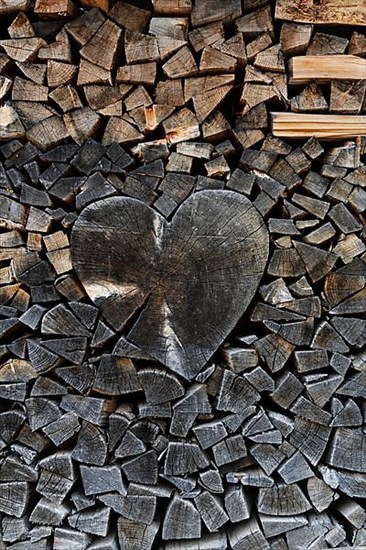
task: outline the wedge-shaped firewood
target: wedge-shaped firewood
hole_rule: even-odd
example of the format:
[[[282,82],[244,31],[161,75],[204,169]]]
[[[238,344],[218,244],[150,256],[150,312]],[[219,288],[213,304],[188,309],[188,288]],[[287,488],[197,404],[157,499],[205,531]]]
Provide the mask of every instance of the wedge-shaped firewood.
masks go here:
[[[101,9],[105,11],[108,11],[109,9],[109,4],[110,4],[109,0],[82,0],[81,3],[86,6],[91,7],[96,7]]]
[[[225,2],[219,3],[214,0],[196,0],[192,13],[192,24],[194,27],[218,21],[223,21],[228,22],[242,15],[241,4],[239,0],[226,0]]]
[[[48,0],[36,0],[34,11],[41,19],[57,19],[61,17],[69,17],[74,15],[77,13],[77,9],[75,5],[71,0],[57,0],[57,2],[53,2]]]
[[[189,79],[185,81],[184,93],[186,103],[189,99],[193,100],[194,107],[199,123],[206,119],[230,91],[234,83],[234,75],[223,75],[221,76],[212,76]]]
[[[83,46],[88,42],[105,21],[105,17],[103,15],[100,11],[96,9],[92,9],[79,17],[71,21],[65,25],[65,28],[70,35],[75,39],[77,43]]]
[[[155,61],[159,60],[159,53],[157,41],[155,37],[132,31],[127,29],[125,33],[124,41],[126,59],[128,64],[144,62]]]
[[[355,26],[356,25],[366,25],[366,13],[364,0],[353,0],[352,2],[341,0],[323,0],[320,2],[316,0],[309,0],[305,2],[302,0],[277,0],[276,5],[275,18],[305,23],[324,24],[342,24]]]
[[[9,39],[5,39],[0,41],[0,47],[4,49],[7,55],[12,59],[19,62],[29,62],[34,60],[37,55],[37,53],[42,47],[46,45],[45,41],[41,38],[34,37],[36,38],[27,38]],[[1,12],[1,5],[0,10]]]
[[[80,52],[81,56],[88,61],[96,64],[108,70],[112,69],[116,61],[119,44],[122,33],[121,29],[115,24],[108,20],[101,26],[86,45],[82,49]]]
[[[162,538],[165,540],[172,538],[173,536],[177,539],[190,539],[199,538],[201,534],[201,520],[200,515],[193,503],[189,500],[183,499],[177,495],[176,495],[170,503],[167,509],[163,525]]]
[[[7,30],[10,37],[14,39],[19,38],[31,38],[36,36],[33,28],[28,18],[24,12],[19,12]]]
[[[330,140],[334,140],[351,139],[357,136],[361,136],[366,135],[366,116],[340,115],[328,115],[289,113],[271,112],[273,135],[277,137],[298,138],[302,138],[315,137],[319,139]]]
[[[154,14],[159,15],[189,15],[192,9],[192,0],[153,0],[154,10]]]
[[[13,107],[5,105],[6,106],[0,107],[0,141],[6,140],[5,141],[18,138],[23,136],[25,131],[24,127],[16,111]]]
[[[151,15],[150,11],[138,8],[126,2],[118,1],[112,8],[109,13],[109,16],[119,25],[127,29],[140,32],[144,32],[145,30]]]
[[[366,59],[357,56],[349,55],[308,55],[295,57],[290,60],[289,67],[290,72],[289,77],[289,84],[305,84],[313,79],[319,82],[327,82],[331,80],[366,80]]]
[[[281,28],[281,33],[280,38],[283,55],[304,54],[309,44],[314,26],[310,25],[298,24],[294,22],[284,22]]]
[[[70,83],[73,79],[77,72],[78,68],[76,65],[72,65],[68,63],[64,63],[53,60],[49,60],[47,64],[47,82],[49,87],[55,88],[59,86],[65,85]]]
[[[28,0],[3,0],[0,4],[0,15],[3,15],[15,12],[22,10],[27,11],[30,7],[30,1]]]

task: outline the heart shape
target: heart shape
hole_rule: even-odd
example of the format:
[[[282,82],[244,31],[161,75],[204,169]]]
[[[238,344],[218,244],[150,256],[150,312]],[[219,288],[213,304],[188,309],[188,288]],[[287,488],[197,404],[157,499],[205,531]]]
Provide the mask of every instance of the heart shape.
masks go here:
[[[73,227],[71,252],[73,265],[88,295],[101,310],[104,317],[118,331],[127,330],[127,339],[145,352],[185,378],[192,379],[201,369],[235,326],[247,308],[258,286],[268,259],[269,236],[263,219],[247,198],[235,192],[222,190],[194,192],[178,209],[171,222],[166,221],[160,214],[139,200],[123,197],[113,197],[98,201],[83,210]]]

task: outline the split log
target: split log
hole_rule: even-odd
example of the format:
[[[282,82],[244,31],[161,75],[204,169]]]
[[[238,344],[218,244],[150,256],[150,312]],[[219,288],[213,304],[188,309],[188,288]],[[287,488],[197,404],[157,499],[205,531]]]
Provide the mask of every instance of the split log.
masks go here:
[[[362,3],[358,2],[348,5],[343,3],[342,0],[327,0],[321,4],[312,0],[305,6],[301,5],[301,0],[277,0],[276,7],[275,17],[279,19],[284,19],[304,23],[309,23],[335,25],[366,25],[366,18],[362,8]]]
[[[280,113],[271,113],[273,134],[277,137],[298,138],[304,138],[315,137],[319,139],[332,140],[348,139],[357,135],[362,136],[366,134],[366,117],[361,116],[343,115],[318,115],[290,113]]]
[[[291,58],[289,67],[290,71],[289,80],[289,84],[305,84],[312,79],[322,83],[332,80],[366,80],[366,61],[358,56],[346,55],[307,55]]]

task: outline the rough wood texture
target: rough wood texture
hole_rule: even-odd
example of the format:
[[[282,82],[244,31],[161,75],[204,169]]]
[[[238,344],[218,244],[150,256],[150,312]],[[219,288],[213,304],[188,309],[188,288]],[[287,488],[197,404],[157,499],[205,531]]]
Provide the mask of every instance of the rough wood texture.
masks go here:
[[[362,136],[366,134],[366,116],[360,116],[356,117],[348,115],[318,115],[294,113],[271,113],[273,134],[277,137],[302,138],[314,137],[320,139],[331,139],[336,140],[345,139],[349,139],[356,135]]]
[[[209,358],[233,327],[249,303],[257,287],[268,253],[267,235],[262,221],[246,199],[229,192],[201,193],[186,201],[169,224],[158,214],[143,204],[130,199],[110,199],[94,205],[85,210],[75,226],[72,241],[73,263],[89,295],[102,310],[107,320],[117,329],[122,329],[138,308],[144,306],[144,311],[129,331],[128,338],[148,353],[186,378],[191,379]],[[195,334],[190,331],[191,316],[190,303],[202,304],[196,309]],[[140,218],[143,224],[130,242],[130,232]],[[207,212],[215,221],[207,232],[205,226]],[[221,267],[211,275],[209,266],[212,262]],[[232,299],[233,294],[240,295],[240,308]],[[179,256],[181,262],[170,265],[170,258]],[[131,252],[137,247],[144,250],[143,256]],[[108,221],[104,233],[99,232],[104,219]],[[215,333],[206,330],[210,323],[214,323]],[[228,212],[235,207],[236,214],[233,219]],[[94,257],[90,263],[90,245],[94,250]],[[159,272],[151,269],[150,265],[160,265]],[[120,235],[120,241],[114,242],[113,233]],[[188,292],[184,278],[191,282]],[[229,237],[240,233],[241,239]],[[244,262],[246,256],[250,258],[250,265]],[[196,250],[198,255],[195,261],[192,256]],[[138,273],[144,274],[143,280],[139,280]],[[228,303],[227,290],[232,297]],[[122,265],[119,257],[125,258]],[[108,258],[106,264],[101,258]],[[201,260],[202,249],[205,255]],[[171,286],[167,289],[167,280]],[[155,328],[152,332],[152,320]]]
[[[316,80],[320,82],[326,82],[330,80],[366,80],[366,60],[356,56],[346,55],[307,55],[292,58],[290,61],[290,84],[303,84],[311,80]]]
[[[300,0],[277,0],[275,14],[276,18],[289,20],[303,23],[326,24],[335,25],[339,24],[344,25],[366,25],[366,15],[362,0],[353,0],[349,2],[343,2],[343,0],[325,0],[319,3],[315,0],[310,0],[305,3]]]
[[[348,26],[319,26],[320,17],[336,0],[302,0],[301,12],[317,14],[317,21],[299,23],[294,1],[220,0],[72,0],[36,1],[0,0],[0,385],[0,547],[12,550],[287,550],[364,547],[366,543],[365,421],[366,271],[366,137],[364,133],[366,112],[364,68],[366,40],[359,1],[345,2],[330,14],[334,22],[356,8],[357,15]],[[305,61],[318,70],[289,85],[290,67]],[[296,140],[272,134],[269,113],[285,119],[285,128]],[[293,11],[289,20],[274,20],[276,7]],[[332,143],[328,143],[329,121],[337,122]],[[350,58],[357,69],[346,72]],[[262,250],[261,263],[251,254]]]

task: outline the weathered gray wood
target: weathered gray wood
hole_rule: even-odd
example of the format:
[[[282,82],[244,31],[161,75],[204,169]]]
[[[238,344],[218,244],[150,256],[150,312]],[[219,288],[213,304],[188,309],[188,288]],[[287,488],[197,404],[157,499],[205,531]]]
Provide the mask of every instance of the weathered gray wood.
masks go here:
[[[100,467],[98,466],[90,466],[80,465],[80,471],[84,489],[86,495],[92,495],[114,491],[118,492],[120,494],[125,494],[126,492],[122,479],[121,469],[116,465]]]
[[[169,504],[164,518],[162,536],[163,540],[176,539],[192,539],[199,538],[201,534],[201,519],[199,513],[191,501],[183,499],[176,495]]]
[[[94,535],[105,537],[108,533],[110,520],[111,509],[106,507],[99,507],[86,510],[69,515],[68,520],[69,524],[79,530]]]
[[[244,311],[259,280],[267,255],[267,235],[261,220],[244,198],[228,192],[200,192],[186,201],[169,225],[158,215],[141,203],[128,199],[111,199],[97,203],[84,211],[74,227],[72,241],[72,253],[73,263],[89,294],[101,308],[106,318],[117,329],[123,327],[131,315],[148,300],[147,306],[130,331],[129,338],[141,348],[187,378],[191,378],[207,360]],[[220,240],[225,239],[225,251],[222,247],[218,258],[217,238],[192,238],[201,246],[206,245],[208,262],[221,262],[228,275],[212,275],[212,281],[215,285],[215,296],[205,273],[204,262],[200,261],[195,266],[197,283],[184,303],[175,300],[181,284],[178,275],[181,270],[188,276],[184,257],[188,255],[189,235],[192,231],[192,214],[198,230],[205,220],[204,213],[209,207]],[[125,255],[131,237],[137,243],[144,242],[145,258],[128,252],[129,261],[120,266],[115,249],[107,233],[115,230],[122,231],[126,238],[118,243],[119,253]],[[149,296],[156,277],[151,265],[154,256],[166,265],[168,279],[177,281],[176,288],[163,292],[158,288]],[[215,298],[218,284],[225,293],[227,277],[237,285],[237,291],[242,295],[240,311],[232,300],[233,309],[229,310],[226,303],[223,307]],[[114,271],[108,274],[104,272],[105,261],[101,259],[98,274],[94,268],[97,253],[105,258],[106,250],[102,242],[95,248],[96,230],[100,241],[101,237],[99,225],[104,219],[109,221],[103,236]],[[203,333],[192,337],[184,312],[190,300],[196,301],[202,299],[202,309],[195,309],[197,315],[201,311],[194,323]],[[225,227],[225,232],[228,236],[238,232],[243,236],[241,241],[226,238],[220,229],[234,203],[237,214]],[[132,237],[128,229],[134,215],[138,219],[143,211],[145,228]],[[233,264],[236,254],[241,256],[247,252],[252,255],[251,263]],[[178,252],[182,259],[182,265],[169,266],[169,258]],[[206,325],[215,318],[216,332],[208,337]],[[94,257],[91,265],[87,242],[93,243]],[[115,280],[121,281],[121,269],[128,283],[126,287]],[[151,318],[154,318],[155,334],[151,331]],[[138,273],[144,273],[144,280],[138,281]],[[239,214],[242,210],[245,215],[245,224]],[[211,311],[216,303],[217,314]],[[122,217],[128,207],[129,214]],[[190,218],[190,228],[186,225]],[[196,352],[201,348],[199,357]],[[210,236],[214,229],[210,227]],[[234,292],[231,287],[230,296]],[[194,352],[192,346],[194,337]]]

